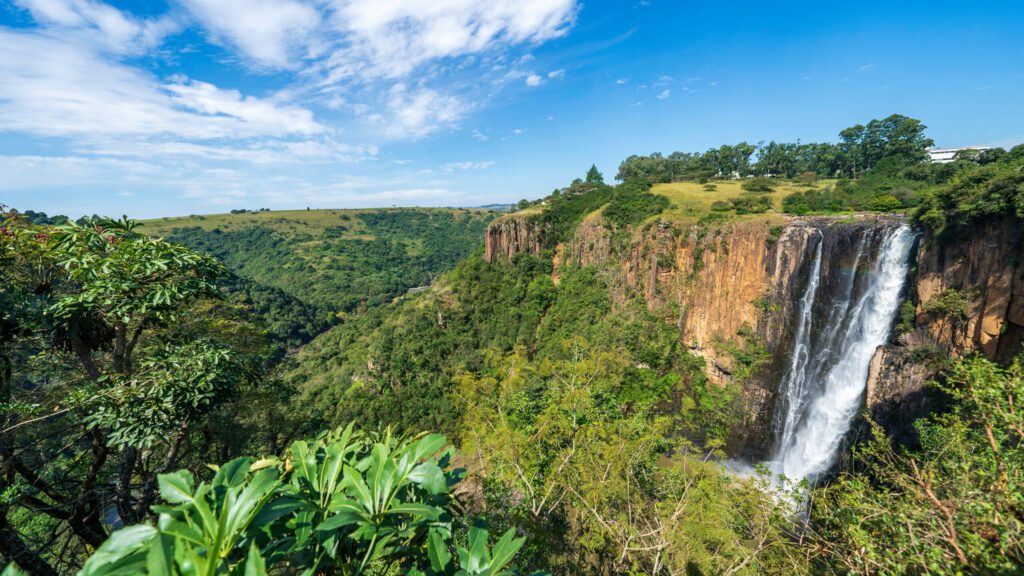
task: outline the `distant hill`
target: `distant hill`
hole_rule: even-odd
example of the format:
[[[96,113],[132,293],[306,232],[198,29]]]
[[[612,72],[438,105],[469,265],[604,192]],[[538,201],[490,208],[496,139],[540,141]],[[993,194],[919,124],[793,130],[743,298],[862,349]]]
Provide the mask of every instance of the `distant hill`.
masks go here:
[[[492,210],[502,212],[508,212],[514,210],[514,204],[488,204],[486,205],[478,206],[479,209]]]
[[[387,209],[267,211],[165,218],[143,221],[143,231],[218,257],[240,280],[230,282],[232,292],[277,328],[277,335],[292,345],[304,342],[324,328],[315,324],[324,322],[326,318],[385,303],[411,289],[426,285],[479,247],[487,225],[499,213],[482,209],[451,209],[391,208]]]

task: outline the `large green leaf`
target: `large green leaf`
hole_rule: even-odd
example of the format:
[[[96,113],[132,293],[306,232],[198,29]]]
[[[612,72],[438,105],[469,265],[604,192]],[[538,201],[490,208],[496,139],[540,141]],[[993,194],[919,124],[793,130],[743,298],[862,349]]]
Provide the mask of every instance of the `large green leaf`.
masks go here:
[[[443,472],[437,465],[432,462],[424,462],[416,467],[409,476],[409,480],[421,486],[433,495],[441,494],[447,490],[447,483]]]
[[[244,576],[267,576],[266,566],[264,560],[255,544],[250,547],[246,560],[244,572]]]
[[[144,525],[136,525],[124,528],[113,533],[86,562],[82,569],[81,576],[101,576],[142,573],[146,564],[146,548],[157,534],[157,530],[152,526]]]
[[[451,562],[452,556],[448,549],[447,539],[435,530],[431,530],[428,536],[427,546],[428,558],[430,562],[432,570],[439,573],[445,572],[448,568]]]
[[[194,481],[191,473],[184,471],[180,471],[172,473],[158,475],[158,485],[160,494],[163,499],[174,504],[179,504],[193,501]]]

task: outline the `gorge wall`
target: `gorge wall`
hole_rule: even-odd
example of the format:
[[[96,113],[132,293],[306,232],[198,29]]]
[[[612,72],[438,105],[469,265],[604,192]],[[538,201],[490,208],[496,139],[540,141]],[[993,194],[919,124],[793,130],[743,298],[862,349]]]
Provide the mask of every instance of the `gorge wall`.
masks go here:
[[[770,448],[773,413],[780,371],[784,371],[793,340],[794,310],[802,290],[815,242],[822,242],[828,256],[822,260],[822,281],[825,286],[842,284],[829,280],[856,265],[857,243],[867,229],[898,225],[899,219],[884,216],[816,217],[742,221],[709,226],[656,222],[624,234],[612,234],[598,215],[590,215],[554,252],[554,280],[570,266],[604,265],[614,272],[610,277],[612,302],[622,302],[630,296],[642,296],[650,309],[678,327],[681,341],[706,360],[708,379],[721,384],[740,377],[748,419],[742,444],[748,456],[763,456]],[[942,239],[923,234],[912,256],[913,267],[900,322],[889,344],[879,347],[872,358],[865,396],[866,412],[898,438],[913,435],[912,421],[929,411],[927,384],[937,373],[935,358],[977,352],[997,361],[1007,361],[1021,349],[1024,333],[1024,237],[1016,219],[992,219],[958,235]],[[542,254],[539,231],[531,227],[529,216],[509,215],[493,223],[487,234],[485,258],[490,261],[520,253]]]
[[[678,327],[681,340],[693,353],[705,358],[708,379],[719,384],[741,379],[747,420],[737,444],[752,456],[764,455],[772,443],[772,424],[779,373],[785,369],[793,338],[794,308],[806,278],[806,268],[819,241],[827,253],[822,272],[824,279],[843,274],[854,265],[860,240],[868,230],[899,223],[893,218],[871,216],[835,218],[818,217],[744,221],[704,226],[659,221],[624,233],[611,233],[599,216],[593,214],[578,225],[572,237],[553,250],[555,281],[567,266],[606,265],[613,302],[621,303],[631,297],[643,297],[649,309]],[[489,262],[521,252],[541,254],[540,232],[531,227],[529,216],[509,215],[495,222],[488,231],[485,256]],[[825,282],[829,287],[842,282]]]
[[[927,383],[937,375],[937,359],[979,353],[994,361],[1007,362],[1020,352],[1024,334],[1024,240],[1020,222],[1010,216],[985,220],[968,230],[961,230],[941,238],[926,234],[921,238],[916,256],[916,273],[908,295],[904,322],[890,344],[878,349],[872,361],[866,392],[866,404],[872,417],[899,438],[911,441],[915,433],[911,426],[913,420],[930,410]]]

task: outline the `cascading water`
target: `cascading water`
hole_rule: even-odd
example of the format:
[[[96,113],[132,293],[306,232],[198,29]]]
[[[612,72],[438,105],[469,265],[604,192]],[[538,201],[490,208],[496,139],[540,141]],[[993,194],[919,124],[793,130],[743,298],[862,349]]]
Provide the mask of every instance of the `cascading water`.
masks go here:
[[[909,227],[866,228],[851,251],[852,257],[840,272],[829,274],[829,288],[823,291],[823,236],[819,235],[805,291],[800,300],[792,356],[780,384],[776,418],[776,449],[769,465],[774,472],[796,481],[806,479],[812,482],[833,466],[840,445],[861,403],[871,359],[877,347],[885,343],[895,318],[903,285],[908,273],[909,259],[914,237]]]

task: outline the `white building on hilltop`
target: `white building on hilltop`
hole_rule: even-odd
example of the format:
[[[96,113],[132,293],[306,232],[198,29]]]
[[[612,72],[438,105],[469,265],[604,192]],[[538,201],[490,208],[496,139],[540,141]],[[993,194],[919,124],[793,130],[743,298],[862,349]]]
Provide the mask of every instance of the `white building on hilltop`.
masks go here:
[[[930,162],[937,163],[946,163],[951,162],[956,159],[957,152],[966,151],[975,151],[979,153],[991,149],[990,147],[978,146],[970,147],[948,148],[936,148],[928,150],[928,158]]]

